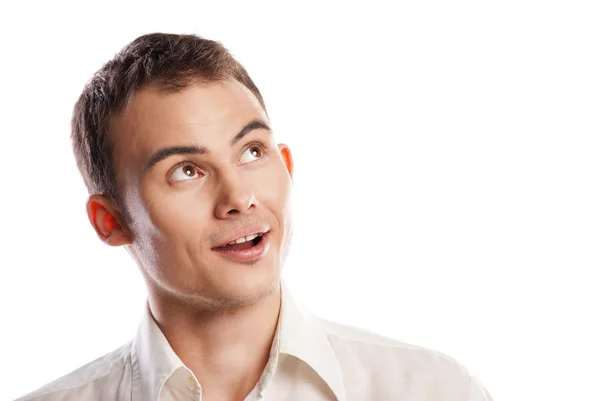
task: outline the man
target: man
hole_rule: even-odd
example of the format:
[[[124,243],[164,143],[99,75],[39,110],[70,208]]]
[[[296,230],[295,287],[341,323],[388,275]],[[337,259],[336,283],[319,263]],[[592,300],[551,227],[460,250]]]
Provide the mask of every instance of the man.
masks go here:
[[[101,240],[112,246],[124,246],[140,268],[148,289],[148,302],[135,340],[28,395],[20,400],[156,401],[179,400],[229,401],[238,400],[300,401],[323,400],[352,401],[491,400],[484,389],[459,363],[437,352],[387,339],[369,332],[325,321],[300,310],[279,278],[291,240],[290,203],[293,163],[289,147],[275,142],[262,96],[245,70],[221,44],[192,35],[151,34],[137,38],[98,71],[85,88],[74,108],[71,135],[77,163],[90,194],[87,206],[88,218]]]

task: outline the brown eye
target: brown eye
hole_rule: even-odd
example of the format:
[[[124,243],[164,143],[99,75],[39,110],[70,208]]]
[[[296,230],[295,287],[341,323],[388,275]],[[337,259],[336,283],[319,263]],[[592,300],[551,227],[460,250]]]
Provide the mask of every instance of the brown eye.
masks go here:
[[[253,156],[258,158],[262,156],[262,150],[260,147],[256,146],[251,148],[250,147],[251,153]]]
[[[190,164],[185,164],[176,168],[170,178],[174,181],[182,181],[194,178],[198,173],[194,165]]]
[[[260,146],[256,145],[254,145],[245,150],[240,159],[241,163],[246,164],[244,163],[249,163],[258,159],[262,158],[264,154],[263,150]]]
[[[194,176],[192,175],[196,172],[195,171],[194,169],[189,167],[190,166],[185,166],[183,170],[185,175],[190,176]]]

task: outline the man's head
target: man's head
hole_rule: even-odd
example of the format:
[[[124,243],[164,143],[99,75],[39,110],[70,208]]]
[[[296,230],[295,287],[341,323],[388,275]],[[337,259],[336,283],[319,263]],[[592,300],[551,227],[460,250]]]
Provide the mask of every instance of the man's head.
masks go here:
[[[151,293],[178,302],[185,301],[208,307],[239,306],[255,302],[277,289],[280,271],[291,239],[290,204],[291,179],[293,168],[290,151],[286,145],[275,144],[262,96],[244,69],[221,44],[192,35],[150,34],[136,39],[99,70],[87,85],[75,106],[72,125],[73,146],[78,166],[91,195],[88,202],[88,216],[101,239],[111,245],[125,245],[140,267]],[[242,252],[246,244],[223,247],[241,235],[264,234],[248,242],[252,247]]]

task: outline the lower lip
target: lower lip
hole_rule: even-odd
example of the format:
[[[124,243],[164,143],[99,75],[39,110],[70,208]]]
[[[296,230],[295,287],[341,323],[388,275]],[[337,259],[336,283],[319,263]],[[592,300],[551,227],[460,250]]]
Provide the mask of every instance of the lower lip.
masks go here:
[[[262,235],[262,240],[256,245],[250,248],[242,250],[232,250],[220,249],[218,250],[212,249],[216,252],[227,259],[231,260],[231,261],[244,263],[256,261],[261,257],[268,251],[269,247],[269,232]]]

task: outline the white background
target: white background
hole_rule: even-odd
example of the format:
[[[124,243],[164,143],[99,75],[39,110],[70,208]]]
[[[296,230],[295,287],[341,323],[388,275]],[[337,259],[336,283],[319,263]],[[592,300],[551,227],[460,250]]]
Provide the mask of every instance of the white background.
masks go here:
[[[323,317],[443,351],[465,364],[486,386],[496,401],[600,400],[600,328],[598,323],[600,248],[600,115],[600,34],[597,2],[569,1],[458,1],[331,3],[135,2],[23,3],[0,6],[0,94],[0,205],[2,211],[0,269],[0,399],[14,399],[125,343],[133,337],[142,311],[145,289],[136,266],[124,249],[107,247],[98,240],[85,215],[86,191],[71,154],[69,125],[72,106],[88,78],[119,49],[139,35],[155,31],[194,33],[220,41],[244,64],[262,92],[278,139],[290,145],[295,157],[295,238],[284,276],[297,299]]]

